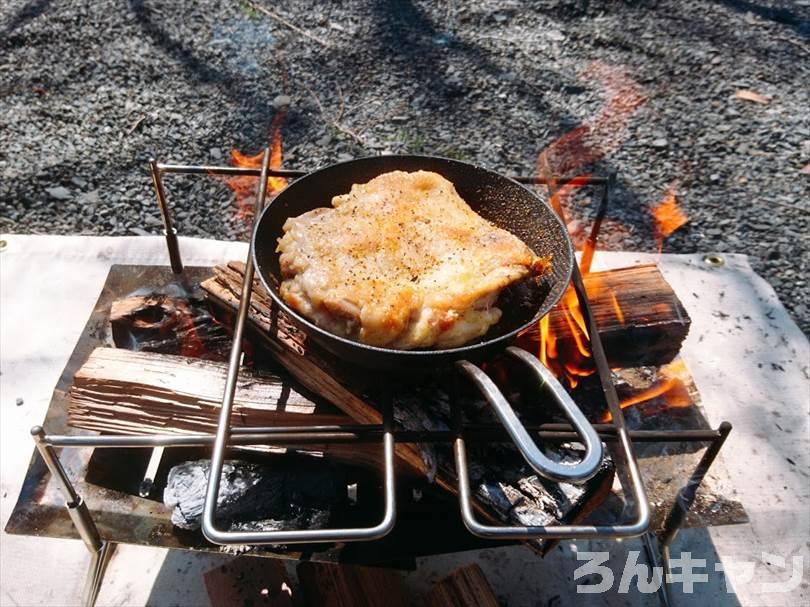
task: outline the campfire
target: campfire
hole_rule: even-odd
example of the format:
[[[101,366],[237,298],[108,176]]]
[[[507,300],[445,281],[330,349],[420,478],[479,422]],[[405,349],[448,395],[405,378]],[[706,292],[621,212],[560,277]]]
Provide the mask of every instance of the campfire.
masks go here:
[[[200,289],[137,290],[112,302],[108,318],[118,350],[98,349],[75,375],[68,415],[71,426],[107,433],[150,436],[155,433],[191,436],[213,431],[219,411],[215,386],[224,376],[227,345],[244,278],[245,266],[235,262],[213,268],[213,276],[200,282]],[[273,303],[256,282],[249,314],[245,365],[253,368],[237,389],[233,424],[246,427],[292,426],[299,427],[360,423],[373,424],[369,436],[379,435],[382,416],[375,386],[311,344],[282,315],[274,316]],[[695,409],[688,371],[677,355],[689,328],[689,317],[655,265],[600,272],[584,272],[584,284],[610,366],[620,379],[620,407],[644,411],[639,428],[665,428],[675,409]],[[607,424],[613,417],[596,390],[598,379],[588,328],[576,291],[571,286],[551,314],[517,339],[520,346],[533,353],[567,385],[593,422]],[[411,394],[404,388],[395,396],[397,420],[414,438],[401,444],[397,453],[412,475],[433,477],[436,487],[455,490],[449,454],[431,442],[430,432],[454,425],[444,402],[449,388],[436,383]],[[338,462],[374,467],[377,460],[368,444],[347,446],[319,444],[311,439],[305,453],[322,453]],[[477,501],[484,515],[491,520],[515,520],[516,513],[504,511],[487,492],[487,478],[504,472],[502,463],[483,464]],[[582,492],[581,499],[553,519],[562,522],[602,500],[613,476],[611,464]],[[270,359],[280,364],[304,389],[290,388],[263,369]],[[523,414],[540,428],[565,420],[559,415],[526,410]],[[238,200],[255,175],[224,175]],[[152,385],[142,377],[145,364],[164,371],[171,380]],[[272,135],[270,162],[277,164],[281,146],[279,130]],[[427,402],[432,419],[426,421],[413,404],[416,399]],[[599,182],[592,178],[576,178],[567,190]],[[590,261],[597,238],[590,238],[581,257]],[[284,177],[267,179],[269,193],[282,186]],[[306,396],[311,393],[339,407],[332,410]],[[255,170],[255,160],[237,154],[233,156]],[[626,370],[647,369],[633,378]],[[514,488],[521,484],[512,471]],[[272,448],[277,454],[290,448]],[[478,416],[476,424],[489,419]],[[191,366],[186,359],[199,360]]]
[[[119,506],[140,499],[164,501],[157,519],[162,527],[143,541],[158,543],[167,540],[211,548],[202,534],[212,466],[225,474],[215,488],[223,543],[274,544],[270,551],[290,553],[301,542],[372,539],[391,531],[395,498],[401,523],[393,531],[405,552],[425,553],[487,543],[466,533],[524,541],[543,554],[561,537],[588,535],[595,524],[605,538],[637,534],[651,525],[646,499],[661,505],[653,514],[653,526],[669,541],[695,500],[695,492],[730,428],[712,429],[703,417],[694,385],[679,352],[691,325],[687,312],[655,263],[595,272],[592,266],[614,179],[582,171],[621,144],[629,116],[645,101],[644,91],[623,73],[595,63],[585,76],[601,81],[607,102],[595,119],[560,137],[539,156],[538,173],[520,180],[543,187],[551,206],[564,221],[591,190],[597,207],[593,228],[583,241],[572,281],[553,310],[517,336],[515,344],[552,372],[610,449],[590,476],[579,482],[544,477],[526,463],[482,397],[445,372],[419,376],[370,374],[310,340],[253,275],[252,261],[229,260],[210,268],[183,268],[161,179],[171,173],[214,175],[232,190],[238,216],[247,222],[256,221],[254,211],[304,173],[282,169],[282,112],[272,123],[268,149],[252,157],[233,149],[231,167],[152,164],[174,271],[114,266],[90,326],[107,326],[112,345],[88,329],[80,342],[83,358],[72,372],[69,389],[61,402],[66,436],[36,435],[44,455],[54,446],[120,447],[96,450],[88,464],[86,489]],[[581,459],[588,449],[566,415],[554,407],[532,377],[504,357],[494,357],[481,367],[509,399],[532,437],[563,464]],[[672,188],[661,203],[650,207],[659,253],[664,240],[687,221]],[[718,445],[700,463],[676,501],[671,482],[674,471],[688,477],[701,443]],[[121,526],[103,510],[98,518],[114,533]],[[646,495],[636,456],[655,494]],[[154,447],[150,457],[122,449]],[[561,524],[576,531],[557,535],[553,530]],[[123,466],[143,474],[116,474]],[[452,496],[462,500],[461,519]],[[223,384],[235,388],[222,398]]]

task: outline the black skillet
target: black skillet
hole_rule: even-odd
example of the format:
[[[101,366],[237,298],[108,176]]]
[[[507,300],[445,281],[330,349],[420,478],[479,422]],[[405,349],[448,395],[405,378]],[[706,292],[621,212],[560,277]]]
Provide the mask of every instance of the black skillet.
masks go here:
[[[573,249],[566,228],[548,205],[524,186],[495,172],[464,162],[429,156],[378,156],[357,159],[328,166],[298,179],[277,195],[262,213],[253,236],[254,264],[260,279],[277,305],[314,341],[344,361],[370,368],[401,372],[436,371],[454,365],[474,382],[491,404],[528,463],[543,477],[563,481],[584,481],[596,472],[602,457],[602,446],[595,431],[562,386],[535,357],[521,349],[509,346],[517,334],[538,322],[559,300],[569,283],[574,263]],[[424,170],[436,172],[452,182],[460,196],[482,217],[520,237],[538,256],[551,256],[552,269],[539,280],[528,280],[503,292],[498,304],[504,313],[502,319],[481,339],[460,347],[445,349],[401,350],[371,346],[333,334],[317,326],[291,309],[280,296],[278,286],[282,280],[276,246],[286,220],[316,208],[330,206],[333,197],[350,191],[353,184],[364,183],[383,173],[395,170],[411,171]],[[577,430],[586,448],[586,456],[576,464],[560,464],[543,455],[523,427],[509,404],[489,377],[475,364],[504,351],[524,362],[547,388]]]

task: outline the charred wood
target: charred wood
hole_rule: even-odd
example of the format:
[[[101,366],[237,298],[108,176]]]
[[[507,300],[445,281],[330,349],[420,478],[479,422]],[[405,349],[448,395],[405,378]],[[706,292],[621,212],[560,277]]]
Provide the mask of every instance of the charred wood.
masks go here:
[[[227,360],[231,340],[227,330],[215,320],[203,295],[188,293],[179,287],[165,292],[130,296],[113,302],[110,311],[110,321],[115,347],[138,351],[153,352],[222,361]]]

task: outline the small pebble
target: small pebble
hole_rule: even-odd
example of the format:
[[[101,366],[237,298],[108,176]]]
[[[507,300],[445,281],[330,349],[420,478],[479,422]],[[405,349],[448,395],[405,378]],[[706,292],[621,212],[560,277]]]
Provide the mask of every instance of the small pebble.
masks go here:
[[[286,95],[278,95],[273,99],[272,104],[275,110],[285,109],[289,107],[291,103],[291,98]]]
[[[17,398],[16,399],[16,406],[21,406],[25,403],[24,402],[23,398],[19,397]]]
[[[72,197],[71,193],[68,189],[61,186],[46,188],[46,192],[53,198],[59,200],[67,200]]]

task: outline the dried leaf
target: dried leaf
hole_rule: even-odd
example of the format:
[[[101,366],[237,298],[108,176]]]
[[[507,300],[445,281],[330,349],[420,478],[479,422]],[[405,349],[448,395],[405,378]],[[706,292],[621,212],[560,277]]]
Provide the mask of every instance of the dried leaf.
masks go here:
[[[809,163],[803,167],[800,171],[801,173],[806,174],[810,174],[810,163]]]
[[[738,99],[749,101],[765,105],[769,103],[771,99],[752,90],[742,89],[736,91],[735,97]]]

